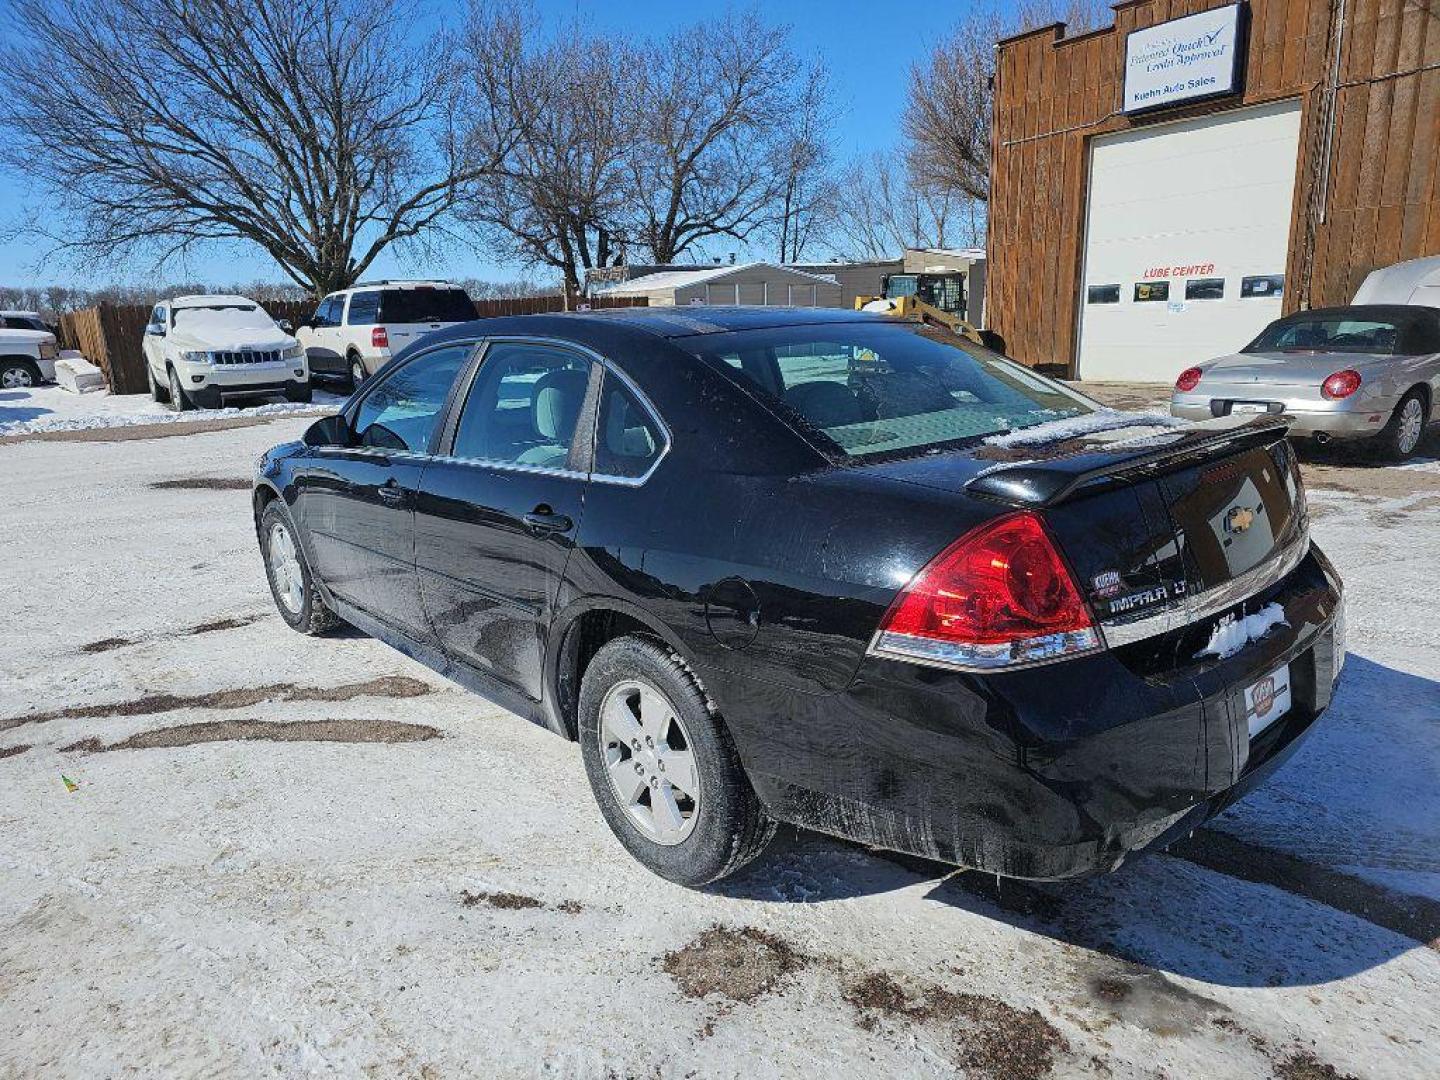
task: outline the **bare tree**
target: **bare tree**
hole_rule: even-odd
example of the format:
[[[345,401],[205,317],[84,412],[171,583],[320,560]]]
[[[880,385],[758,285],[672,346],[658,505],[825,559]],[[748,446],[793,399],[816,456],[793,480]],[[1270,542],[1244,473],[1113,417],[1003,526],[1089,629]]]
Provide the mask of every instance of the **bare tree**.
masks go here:
[[[705,241],[725,236],[743,242],[768,220],[786,185],[785,170],[776,168],[778,148],[792,131],[791,121],[803,104],[809,71],[790,52],[787,29],[766,24],[750,11],[699,23],[649,45],[633,72],[631,106],[644,120],[626,152],[632,202],[624,231],[658,263],[671,263]]]
[[[492,168],[497,139],[477,146],[458,137],[454,124],[454,92],[441,41],[416,47],[404,31],[416,13],[401,0],[14,0],[17,34],[0,54],[0,121],[7,133],[2,153],[50,197],[49,217],[30,226],[81,262],[97,265],[144,251],[160,265],[214,241],[255,245],[272,257],[293,281],[318,294],[352,284],[384,249],[398,242],[421,243],[445,222],[462,187]]]
[[[568,298],[578,296],[584,269],[609,264],[620,252],[614,233],[629,195],[624,157],[638,120],[621,90],[637,60],[627,46],[568,25],[546,42],[537,42],[526,28],[530,22],[516,7],[473,4],[465,38],[477,124],[471,138],[496,147],[497,167],[468,186],[463,214],[491,243],[526,265],[557,271]]]
[[[943,191],[924,188],[914,183],[903,158],[896,154],[876,153],[850,163],[840,182],[846,198],[837,215],[833,247],[846,257],[871,260],[896,258],[907,248],[940,247],[956,242],[975,243],[973,229],[956,230],[969,222],[957,220],[957,206],[966,204]]]
[[[797,109],[776,149],[776,169],[783,180],[770,229],[774,233],[779,263],[799,261],[809,249],[826,239],[833,228],[840,210],[840,189],[834,174],[828,131],[833,121],[827,73],[815,66],[801,93]]]
[[[913,66],[903,122],[909,169],[917,187],[959,198],[987,202],[989,195],[991,119],[993,108],[996,41],[1006,35],[1063,21],[1072,34],[1097,26],[1107,10],[1095,0],[1025,0],[1013,9],[1002,9],[992,1],[972,7],[970,15],[932,49],[926,61]]]

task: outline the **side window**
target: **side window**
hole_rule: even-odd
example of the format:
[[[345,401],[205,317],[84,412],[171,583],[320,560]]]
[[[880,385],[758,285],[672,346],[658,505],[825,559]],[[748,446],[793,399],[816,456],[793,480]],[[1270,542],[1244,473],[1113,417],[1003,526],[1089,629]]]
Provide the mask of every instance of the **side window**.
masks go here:
[[[520,342],[501,342],[490,346],[467,397],[455,434],[452,456],[477,460],[564,469],[569,459],[574,435],[589,380],[590,362],[579,354],[554,347]]]
[[[372,325],[376,323],[380,300],[380,292],[358,292],[351,294],[345,319],[347,325]]]
[[[1087,304],[1118,304],[1120,300],[1121,288],[1119,284],[1102,284],[1100,285],[1088,285],[1087,290]]]
[[[338,307],[343,298],[333,297],[328,297],[321,302],[312,320],[314,328],[323,328],[338,325]]]
[[[631,478],[643,476],[660,456],[664,446],[663,435],[652,418],[619,379],[607,374],[600,403],[595,450],[594,474],[605,476]]]
[[[1138,283],[1134,284],[1133,302],[1148,302],[1167,301],[1169,297],[1169,280],[1164,280]]]
[[[438,349],[420,357],[382,378],[364,398],[356,415],[354,426],[357,443],[362,446],[423,453],[427,450],[431,434],[457,375],[466,362],[472,348],[468,343]]]
[[[161,305],[157,305],[152,313],[151,324],[154,333],[161,336],[165,335],[167,331],[167,310],[165,306]]]

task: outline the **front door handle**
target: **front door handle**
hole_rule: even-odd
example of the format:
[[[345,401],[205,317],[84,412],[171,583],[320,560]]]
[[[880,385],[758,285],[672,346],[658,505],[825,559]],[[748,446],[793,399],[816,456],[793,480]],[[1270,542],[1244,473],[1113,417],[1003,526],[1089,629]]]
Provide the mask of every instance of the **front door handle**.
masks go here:
[[[523,522],[530,531],[538,535],[552,533],[561,533],[568,532],[573,526],[573,522],[569,516],[553,512],[548,506],[540,505],[531,512],[523,515]]]
[[[395,480],[391,479],[377,489],[378,496],[382,501],[392,504],[400,504],[404,499],[405,493]]]

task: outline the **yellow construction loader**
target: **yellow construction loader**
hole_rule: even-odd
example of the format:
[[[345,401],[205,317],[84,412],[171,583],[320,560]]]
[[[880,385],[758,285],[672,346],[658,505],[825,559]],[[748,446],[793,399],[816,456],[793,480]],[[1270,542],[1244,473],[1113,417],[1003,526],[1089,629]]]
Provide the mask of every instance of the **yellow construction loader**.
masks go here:
[[[855,299],[855,309],[909,319],[940,327],[982,345],[987,344],[981,333],[966,320],[963,314],[965,301],[965,274],[892,274],[885,277],[882,284],[885,295],[877,297],[860,296]]]

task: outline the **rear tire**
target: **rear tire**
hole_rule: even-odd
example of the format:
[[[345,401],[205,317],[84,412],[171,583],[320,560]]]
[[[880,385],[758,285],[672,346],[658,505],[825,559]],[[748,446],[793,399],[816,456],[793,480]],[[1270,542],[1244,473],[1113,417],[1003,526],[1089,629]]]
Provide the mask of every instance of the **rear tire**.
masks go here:
[[[580,747],[591,786],[607,825],[632,855],[655,874],[684,885],[700,886],[728,876],[759,856],[774,835],[776,825],[755,796],[727,730],[685,662],[657,641],[629,636],[610,641],[598,651],[584,672],[578,706]]]
[[[184,390],[181,385],[179,376],[174,367],[169,367],[167,376],[171,409],[177,412],[190,411],[195,408],[194,402]]]
[[[1429,409],[1421,392],[1417,390],[1410,390],[1400,401],[1386,426],[1376,438],[1376,448],[1385,459],[1393,461],[1404,461],[1413,455],[1424,437],[1429,419]]]
[[[312,636],[325,633],[339,624],[340,618],[327,607],[316,586],[295,526],[281,500],[277,498],[268,503],[261,515],[259,525],[260,548],[273,598],[282,617],[290,627],[300,633]]]

